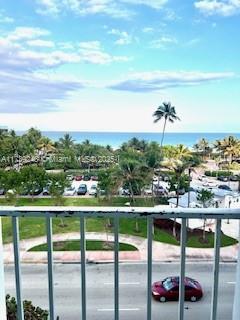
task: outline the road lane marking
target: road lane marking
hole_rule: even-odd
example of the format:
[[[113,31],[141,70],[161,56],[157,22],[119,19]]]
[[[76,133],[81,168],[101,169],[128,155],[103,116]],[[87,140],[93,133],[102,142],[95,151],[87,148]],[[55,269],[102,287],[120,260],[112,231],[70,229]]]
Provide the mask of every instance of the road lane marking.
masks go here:
[[[140,285],[140,282],[120,282],[119,285]],[[112,282],[108,282],[104,283],[104,285],[114,285],[114,283]]]
[[[140,311],[140,308],[120,308],[119,311]],[[112,308],[105,308],[101,309],[97,309],[98,312],[112,312],[115,310]]]
[[[227,282],[227,284],[236,284],[236,282]]]

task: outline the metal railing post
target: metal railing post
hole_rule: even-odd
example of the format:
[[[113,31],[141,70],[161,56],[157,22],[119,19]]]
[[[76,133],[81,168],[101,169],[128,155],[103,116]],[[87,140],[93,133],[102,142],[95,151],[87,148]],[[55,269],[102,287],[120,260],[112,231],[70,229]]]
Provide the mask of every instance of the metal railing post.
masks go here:
[[[238,242],[239,240],[238,247],[238,257],[236,275],[236,280],[234,296],[233,309],[232,320],[239,320],[240,318],[240,219],[239,221],[239,231]]]
[[[6,314],[6,308],[5,293],[5,289],[4,282],[5,284],[4,277],[4,259],[3,250],[2,231],[2,221],[1,223],[2,218],[0,216],[0,285],[0,319],[5,320],[7,319]]]
[[[186,218],[184,218],[182,219],[181,230],[181,257],[180,270],[179,289],[179,308],[178,319],[180,320],[184,320],[184,310],[185,292],[185,286],[184,282],[185,276],[185,269],[186,249],[186,236],[187,232],[186,227]]]
[[[147,320],[151,320],[152,318],[152,235],[153,219],[152,217],[148,217],[147,220],[147,228],[148,246],[148,250],[147,259],[148,257],[147,266]]]
[[[53,273],[53,252],[52,233],[52,219],[49,215],[46,219],[47,235],[47,241],[48,261],[48,280],[49,300],[49,306],[50,320],[55,320],[54,303],[54,292]]]
[[[14,256],[15,274],[16,289],[17,309],[17,319],[19,320],[23,320],[24,318],[23,302],[22,297],[22,290],[21,279],[20,262],[19,243],[19,219],[18,217],[14,217],[12,218],[13,236]]]
[[[216,219],[216,225],[214,245],[214,257],[213,280],[212,300],[211,309],[211,320],[217,320],[217,311],[218,297],[219,277],[219,267],[220,255],[221,235],[221,219]]]
[[[114,218],[114,318],[115,320],[119,320],[119,217],[117,213],[116,212],[116,216]]]
[[[85,219],[82,215],[80,218],[80,233],[81,239],[80,237],[81,253],[81,287],[82,307],[82,320],[86,320],[86,259],[85,255],[86,251],[85,230]]]

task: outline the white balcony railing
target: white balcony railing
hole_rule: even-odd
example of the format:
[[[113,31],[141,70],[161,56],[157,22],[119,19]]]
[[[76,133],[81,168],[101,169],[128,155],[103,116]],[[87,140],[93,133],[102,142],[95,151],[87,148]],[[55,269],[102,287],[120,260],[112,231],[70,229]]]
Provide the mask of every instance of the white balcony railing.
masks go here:
[[[52,231],[52,218],[57,217],[78,217],[80,220],[81,254],[81,297],[82,313],[80,318],[83,320],[87,319],[86,307],[87,303],[86,297],[85,240],[85,218],[92,217],[109,217],[114,219],[114,320],[119,320],[119,218],[141,218],[147,220],[148,243],[147,276],[147,294],[146,298],[147,304],[147,309],[146,320],[152,320],[152,294],[151,290],[152,282],[152,241],[153,219],[156,218],[160,219],[175,218],[181,219],[181,248],[180,271],[180,280],[178,320],[184,320],[184,290],[186,238],[186,223],[187,219],[215,219],[215,238],[213,275],[213,285],[211,307],[211,315],[210,320],[217,320],[218,294],[219,268],[221,229],[221,221],[224,219],[240,219],[240,209],[169,209],[161,211],[159,208],[147,208],[95,207],[0,207],[0,217],[11,217],[12,221],[14,250],[16,293],[18,309],[18,320],[24,320],[23,312],[21,282],[21,264],[19,252],[19,217],[45,217],[48,249],[48,276],[49,308],[50,320],[56,320],[54,309],[54,291],[53,254]],[[240,254],[238,260],[232,320],[240,320]],[[4,286],[0,285],[0,320],[6,320],[5,295]],[[3,249],[2,242],[1,223],[0,225],[0,284],[4,283]]]

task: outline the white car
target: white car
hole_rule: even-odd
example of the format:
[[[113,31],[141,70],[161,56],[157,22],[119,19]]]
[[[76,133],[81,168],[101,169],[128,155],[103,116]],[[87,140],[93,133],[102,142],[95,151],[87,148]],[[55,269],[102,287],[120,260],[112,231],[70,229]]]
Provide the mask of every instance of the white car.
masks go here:
[[[92,185],[90,188],[88,194],[89,192],[89,195],[95,196],[97,193],[97,186],[96,185]]]
[[[208,178],[204,175],[200,175],[198,178],[199,181],[206,181],[207,179]]]
[[[209,187],[213,188],[218,186],[218,185],[215,181],[207,180],[205,182],[204,180],[203,186],[208,187]]]
[[[151,196],[152,194],[152,187],[151,186],[147,186],[143,188],[143,194],[146,195]]]
[[[66,196],[74,196],[76,192],[76,189],[73,187],[67,187],[69,188],[65,188],[64,193],[63,195]]]

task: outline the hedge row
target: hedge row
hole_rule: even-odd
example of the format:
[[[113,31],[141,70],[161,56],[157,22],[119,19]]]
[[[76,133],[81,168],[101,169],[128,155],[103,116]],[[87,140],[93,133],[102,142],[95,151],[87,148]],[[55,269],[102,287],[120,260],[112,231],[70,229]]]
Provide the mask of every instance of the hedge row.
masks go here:
[[[233,173],[230,171],[224,171],[220,170],[218,171],[205,171],[205,175],[211,177],[215,177],[222,176],[226,177],[227,175],[227,177],[232,175]]]

